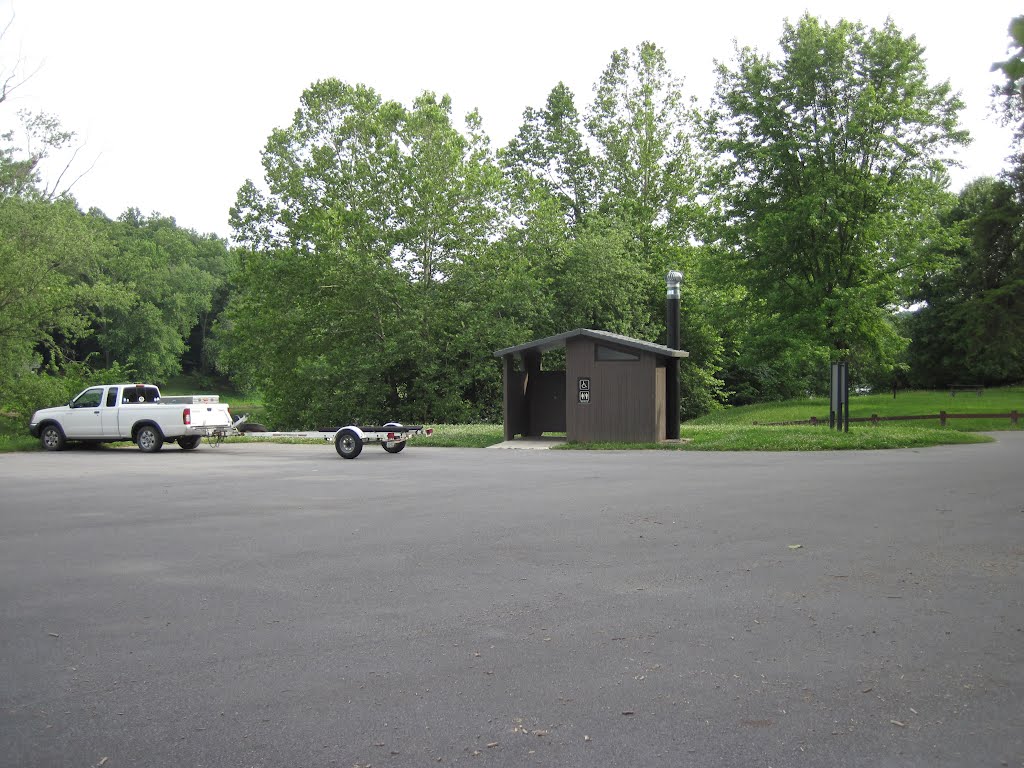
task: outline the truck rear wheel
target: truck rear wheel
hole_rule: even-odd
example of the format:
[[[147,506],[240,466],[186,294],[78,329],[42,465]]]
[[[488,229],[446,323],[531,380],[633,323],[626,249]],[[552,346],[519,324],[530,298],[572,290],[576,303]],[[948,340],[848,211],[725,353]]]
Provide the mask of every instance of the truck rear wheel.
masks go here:
[[[40,439],[42,447],[46,450],[51,451],[57,451],[61,450],[65,447],[66,441],[64,434],[59,426],[52,424],[48,424],[40,431]]]
[[[160,450],[164,442],[164,438],[159,429],[151,425],[144,425],[137,430],[136,438],[136,442],[139,449],[144,452],[156,452]]]
[[[184,450],[192,450],[198,447],[201,440],[201,436],[187,436],[178,438],[177,441],[178,445]]]
[[[347,459],[354,459],[359,455],[362,449],[363,445],[362,441],[358,434],[352,430],[346,429],[340,432],[335,440],[336,450],[341,457]]]

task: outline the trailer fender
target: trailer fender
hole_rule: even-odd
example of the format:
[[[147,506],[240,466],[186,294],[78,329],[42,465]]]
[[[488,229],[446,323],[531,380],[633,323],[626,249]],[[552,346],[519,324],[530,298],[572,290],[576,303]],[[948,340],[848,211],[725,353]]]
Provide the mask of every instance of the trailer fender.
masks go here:
[[[365,441],[365,433],[357,426],[352,426],[350,425],[339,430],[339,434],[342,431],[350,431],[354,433],[361,441]]]

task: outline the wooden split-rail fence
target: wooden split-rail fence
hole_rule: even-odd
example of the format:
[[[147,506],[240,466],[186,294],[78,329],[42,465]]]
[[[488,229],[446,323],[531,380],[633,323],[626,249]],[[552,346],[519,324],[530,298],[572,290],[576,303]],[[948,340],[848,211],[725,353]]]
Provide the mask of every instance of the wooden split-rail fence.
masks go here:
[[[945,426],[948,419],[1009,419],[1012,426],[1018,426],[1020,417],[1018,411],[1014,410],[1008,413],[996,414],[980,413],[954,414],[941,411],[937,414],[921,415],[889,416],[880,416],[873,414],[869,417],[849,418],[850,423],[856,422],[877,424],[886,421],[939,420],[941,426]],[[814,426],[828,425],[829,421],[827,417],[822,419],[813,416],[807,420],[775,422],[762,422],[754,421],[753,425],[768,426],[810,425]]]

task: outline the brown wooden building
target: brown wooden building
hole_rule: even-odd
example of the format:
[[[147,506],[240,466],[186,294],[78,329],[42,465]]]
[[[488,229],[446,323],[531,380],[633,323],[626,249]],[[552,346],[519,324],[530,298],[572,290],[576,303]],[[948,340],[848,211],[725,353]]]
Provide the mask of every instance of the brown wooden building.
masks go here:
[[[497,351],[494,355],[503,359],[504,385],[504,433],[507,441],[518,435],[538,436],[546,432],[565,432],[568,441],[657,442],[666,439],[666,364],[669,359],[688,357],[686,351],[599,330],[577,329],[565,333]],[[565,370],[548,371],[542,369],[542,353],[563,347],[565,351]]]

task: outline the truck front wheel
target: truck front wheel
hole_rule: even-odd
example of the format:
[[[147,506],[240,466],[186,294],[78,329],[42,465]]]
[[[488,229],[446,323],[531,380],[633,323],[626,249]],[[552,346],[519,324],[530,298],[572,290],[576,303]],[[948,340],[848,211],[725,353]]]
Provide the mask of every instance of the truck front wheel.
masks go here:
[[[40,439],[42,447],[46,450],[51,451],[58,451],[63,449],[66,443],[66,439],[60,427],[54,424],[48,424],[40,431]]]
[[[140,450],[144,452],[156,452],[160,450],[163,444],[164,440],[162,435],[156,427],[149,425],[145,425],[140,427],[136,435],[136,442]]]

